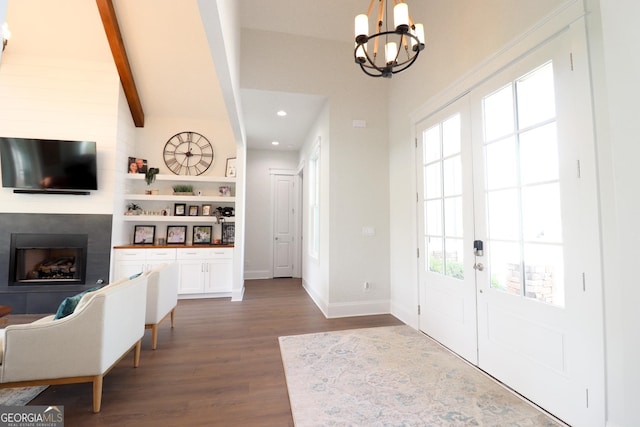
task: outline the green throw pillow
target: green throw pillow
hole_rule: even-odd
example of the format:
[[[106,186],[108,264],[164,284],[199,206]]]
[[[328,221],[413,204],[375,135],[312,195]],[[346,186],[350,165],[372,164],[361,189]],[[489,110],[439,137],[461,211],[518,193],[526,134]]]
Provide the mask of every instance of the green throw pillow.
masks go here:
[[[101,289],[97,286],[89,289],[70,297],[65,298],[60,305],[55,315],[54,320],[60,319],[65,317],[73,313],[77,305],[83,296],[88,293]]]

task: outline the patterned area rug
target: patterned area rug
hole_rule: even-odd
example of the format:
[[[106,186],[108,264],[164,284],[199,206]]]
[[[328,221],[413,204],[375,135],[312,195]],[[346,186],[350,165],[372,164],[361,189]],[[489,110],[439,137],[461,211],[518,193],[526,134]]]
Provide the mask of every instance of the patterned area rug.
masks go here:
[[[449,352],[427,336],[407,326],[393,326],[283,337],[279,338],[294,422],[297,427],[314,426],[561,426],[553,419],[496,383]]]
[[[26,387],[8,388],[0,389],[0,406],[25,406],[49,386],[37,386],[35,387]]]

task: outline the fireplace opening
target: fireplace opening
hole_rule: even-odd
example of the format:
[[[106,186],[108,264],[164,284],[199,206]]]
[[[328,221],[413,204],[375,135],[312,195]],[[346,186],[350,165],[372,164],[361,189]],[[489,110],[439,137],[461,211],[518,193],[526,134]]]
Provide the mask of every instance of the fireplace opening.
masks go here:
[[[84,284],[86,276],[86,257],[88,236],[84,234],[12,234],[11,239],[9,279],[9,285],[33,285]]]

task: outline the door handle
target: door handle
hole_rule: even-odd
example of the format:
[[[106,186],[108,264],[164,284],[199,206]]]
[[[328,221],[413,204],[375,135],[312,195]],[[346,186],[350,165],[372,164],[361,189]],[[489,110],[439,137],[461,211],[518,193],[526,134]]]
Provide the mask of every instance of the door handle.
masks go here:
[[[483,271],[484,269],[484,265],[481,263],[475,263],[473,266],[474,269],[479,271]]]

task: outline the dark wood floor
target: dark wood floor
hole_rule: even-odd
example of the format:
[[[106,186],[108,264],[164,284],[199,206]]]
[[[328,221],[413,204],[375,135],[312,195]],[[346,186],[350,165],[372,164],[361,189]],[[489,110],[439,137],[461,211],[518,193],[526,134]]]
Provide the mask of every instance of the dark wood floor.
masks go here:
[[[232,302],[228,299],[180,300],[176,314],[176,326],[172,331],[167,321],[160,327],[158,349],[151,351],[149,331],[144,336],[140,368],[132,368],[133,355],[128,355],[105,377],[101,413],[92,414],[92,386],[88,384],[51,386],[32,401],[30,405],[64,405],[66,426],[78,426],[289,426],[293,425],[278,341],[279,336],[337,330],[403,324],[392,315],[326,319],[305,292],[297,279],[247,281],[244,302]]]

